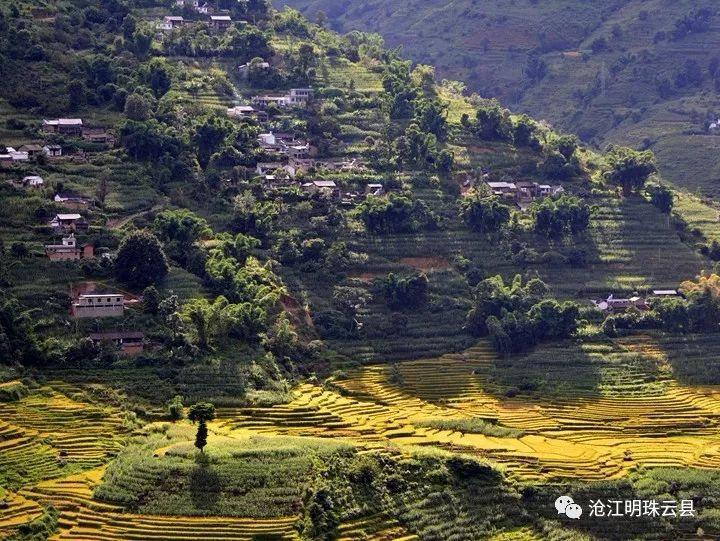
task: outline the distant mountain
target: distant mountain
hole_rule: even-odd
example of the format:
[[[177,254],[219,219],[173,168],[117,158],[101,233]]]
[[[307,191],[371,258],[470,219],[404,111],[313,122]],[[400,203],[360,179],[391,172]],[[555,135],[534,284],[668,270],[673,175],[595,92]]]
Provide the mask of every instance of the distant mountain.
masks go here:
[[[583,0],[514,0],[510,2],[471,0],[449,2],[442,0],[372,0],[360,2],[328,0],[275,0],[276,6],[286,5],[298,9],[315,21],[322,10],[331,28],[346,32],[355,29],[380,33],[391,47],[402,45],[404,54],[415,61],[437,65],[438,76],[465,81],[469,90],[500,98],[507,106],[528,112],[601,147],[612,141],[655,150],[664,173],[677,183],[715,195],[720,194],[720,137],[709,135],[708,126],[720,113],[717,89],[720,85],[720,19],[717,2],[710,0],[610,0],[602,2]]]

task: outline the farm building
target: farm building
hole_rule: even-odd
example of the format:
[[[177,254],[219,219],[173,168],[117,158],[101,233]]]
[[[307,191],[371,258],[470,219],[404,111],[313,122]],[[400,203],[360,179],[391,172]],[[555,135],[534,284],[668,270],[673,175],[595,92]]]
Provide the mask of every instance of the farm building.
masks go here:
[[[59,145],[45,145],[43,148],[43,154],[47,157],[62,157],[62,147]]]
[[[622,312],[630,308],[635,308],[639,310],[648,310],[648,305],[645,299],[639,296],[635,296],[628,298],[616,298],[611,294],[607,299],[601,300],[593,300],[592,303],[595,307],[602,311],[612,313]]]
[[[73,261],[83,259],[92,259],[94,256],[94,247],[90,244],[78,245],[73,234],[62,239],[62,244],[54,245],[45,245],[46,254],[51,261]]]
[[[332,199],[340,199],[341,195],[340,191],[335,182],[331,180],[318,180],[309,182],[302,185],[304,191],[311,194],[321,194]]]
[[[75,213],[69,213],[67,214],[57,214],[48,224],[51,228],[57,231],[83,231],[88,229],[89,225],[87,221],[79,214]]]
[[[43,130],[47,133],[55,133],[63,135],[80,137],[83,133],[83,123],[82,119],[69,119],[59,118],[61,119],[47,120],[43,120]]]
[[[23,186],[33,188],[38,188],[44,186],[44,179],[37,175],[31,175],[23,177],[22,182]]]
[[[87,208],[90,202],[87,198],[73,192],[67,191],[55,193],[53,201],[67,208],[76,209],[83,209]]]
[[[210,27],[215,30],[219,31],[223,31],[229,28],[232,24],[232,20],[230,16],[226,15],[210,15]]]
[[[75,318],[119,317],[124,314],[125,300],[124,296],[120,294],[94,294],[81,294],[72,306],[72,313]]]
[[[37,144],[26,144],[19,147],[18,151],[27,153],[27,155],[31,158],[35,157],[43,153],[43,147]]]
[[[89,334],[88,337],[97,345],[104,343],[111,343],[117,348],[120,353],[128,355],[142,352],[144,348],[144,343],[145,335],[141,332],[102,332]]]

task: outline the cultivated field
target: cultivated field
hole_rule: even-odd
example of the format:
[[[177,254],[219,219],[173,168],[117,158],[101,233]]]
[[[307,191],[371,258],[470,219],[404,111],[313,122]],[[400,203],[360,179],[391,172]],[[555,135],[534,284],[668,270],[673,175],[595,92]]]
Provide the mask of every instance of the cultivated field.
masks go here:
[[[0,404],[0,457],[5,506],[0,511],[0,533],[40,517],[48,504],[60,512],[55,540],[174,539],[290,540],[300,538],[300,509],[304,485],[317,474],[311,464],[364,455],[404,461],[428,452],[472,456],[503,471],[511,483],[543,485],[574,480],[609,482],[649,468],[699,468],[712,473],[720,468],[720,445],[716,437],[720,419],[720,389],[716,373],[704,370],[705,362],[720,355],[720,344],[712,336],[673,338],[657,335],[641,335],[610,340],[562,343],[544,346],[523,358],[497,359],[489,344],[481,342],[463,352],[430,359],[353,369],[323,384],[305,383],[294,390],[290,403],[268,407],[221,407],[211,429],[206,466],[193,460],[193,428],[186,423],[137,425],[133,417],[90,397],[102,395],[53,381],[16,400]],[[433,539],[433,527],[455,527],[467,539],[476,538],[471,512],[453,517],[434,514],[431,494],[418,493],[417,498],[403,503],[396,518],[366,507],[344,515],[337,530],[339,540],[392,540]],[[539,539],[536,530],[509,527],[498,539]],[[495,486],[492,505],[504,505],[504,491]],[[213,493],[214,479],[221,483]]]

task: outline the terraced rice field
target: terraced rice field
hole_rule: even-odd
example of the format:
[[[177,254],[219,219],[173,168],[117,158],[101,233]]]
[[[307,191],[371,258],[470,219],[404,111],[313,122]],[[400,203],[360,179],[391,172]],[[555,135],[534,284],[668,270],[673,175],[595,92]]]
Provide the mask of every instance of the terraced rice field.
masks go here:
[[[460,354],[446,355],[437,359],[407,362],[394,367],[376,366],[361,368],[333,386],[304,385],[299,388],[292,403],[270,408],[221,411],[220,427],[228,430],[247,429],[264,433],[348,438],[368,448],[389,446],[432,446],[476,455],[503,468],[510,476],[523,480],[545,480],[571,478],[595,480],[620,478],[636,465],[720,468],[720,444],[715,437],[720,421],[720,387],[690,387],[677,383],[668,372],[661,346],[648,337],[625,340],[615,346],[631,360],[640,354],[649,366],[618,379],[609,365],[596,389],[571,389],[549,398],[505,397],[492,382],[497,363],[489,346],[483,343]],[[498,437],[429,428],[422,422],[431,419],[457,420],[475,417],[525,432],[520,438]],[[593,352],[593,346],[586,346],[584,364],[598,363],[608,352]],[[562,377],[559,372],[548,377]]]
[[[639,466],[670,466],[720,469],[720,444],[716,436],[720,421],[720,386],[693,386],[677,380],[672,353],[679,346],[674,339],[642,335],[609,341],[551,344],[523,358],[498,360],[489,344],[482,342],[462,352],[429,359],[352,369],[343,378],[323,384],[305,383],[294,390],[291,403],[262,408],[222,407],[211,427],[215,437],[226,441],[255,434],[340,439],[353,443],[360,452],[410,453],[417,448],[432,448],[473,455],[503,470],[510,478],[524,483],[576,479],[592,481],[620,479]],[[0,458],[7,505],[0,510],[0,535],[41,515],[43,507],[51,504],[60,511],[59,530],[52,540],[205,540],[298,539],[296,515],[261,519],[175,516],[140,514],[95,499],[92,492],[101,481],[105,465],[122,444],[124,431],[120,414],[82,401],[77,388],[55,382],[14,403],[0,404]],[[345,518],[338,528],[339,540],[411,541],[419,538],[401,525],[402,518],[367,512]],[[475,425],[514,429],[512,437],[492,435],[494,431],[472,430]],[[533,539],[533,531],[506,531],[500,539]],[[540,382],[537,391],[523,387],[526,379]],[[22,480],[6,474],[22,468],[27,477]],[[697,345],[707,355],[713,356],[710,343]],[[430,505],[419,499],[406,512],[413,513],[413,507]]]
[[[178,539],[200,541],[223,539],[234,541],[250,541],[264,534],[276,541],[292,540],[297,538],[293,528],[297,517],[266,520],[223,517],[170,517],[124,513],[122,507],[107,504],[94,500],[92,489],[100,480],[104,471],[100,468],[59,480],[41,483],[32,489],[24,491],[24,496],[54,505],[61,513],[60,530],[50,541],[72,540],[77,541],[143,540],[173,540]]]

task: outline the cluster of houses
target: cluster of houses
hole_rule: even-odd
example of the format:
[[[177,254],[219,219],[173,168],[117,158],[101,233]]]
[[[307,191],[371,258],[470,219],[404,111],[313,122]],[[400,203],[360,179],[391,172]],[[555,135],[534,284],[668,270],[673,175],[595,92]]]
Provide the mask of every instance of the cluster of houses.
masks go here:
[[[260,134],[258,139],[261,147],[264,151],[280,154],[286,156],[291,159],[305,159],[309,158],[310,149],[310,145],[305,141],[297,139],[293,134],[285,133],[275,133],[271,132]]]
[[[652,298],[666,298],[679,297],[680,293],[677,290],[671,289],[665,290],[653,290],[648,297],[643,297],[638,295],[634,295],[630,297],[615,297],[612,293],[605,299],[596,299],[591,301],[592,305],[599,310],[611,314],[624,312],[631,308],[643,311],[648,310],[651,306],[652,302]]]
[[[90,143],[103,145],[111,147],[116,143],[113,134],[103,129],[84,127],[82,119],[74,118],[59,118],[57,119],[44,119],[42,123],[42,131],[46,134],[55,134],[70,137],[81,138]],[[34,159],[41,155],[47,158],[59,158],[63,156],[63,150],[60,145],[51,143],[44,144],[28,143],[17,148],[11,147],[5,147],[4,151],[0,152],[0,162],[20,162]]]
[[[549,197],[559,196],[565,192],[563,186],[559,185],[540,184],[536,182],[524,181],[506,182],[508,181],[484,181],[494,195],[495,195],[506,201],[517,204],[521,207],[534,200]]]

